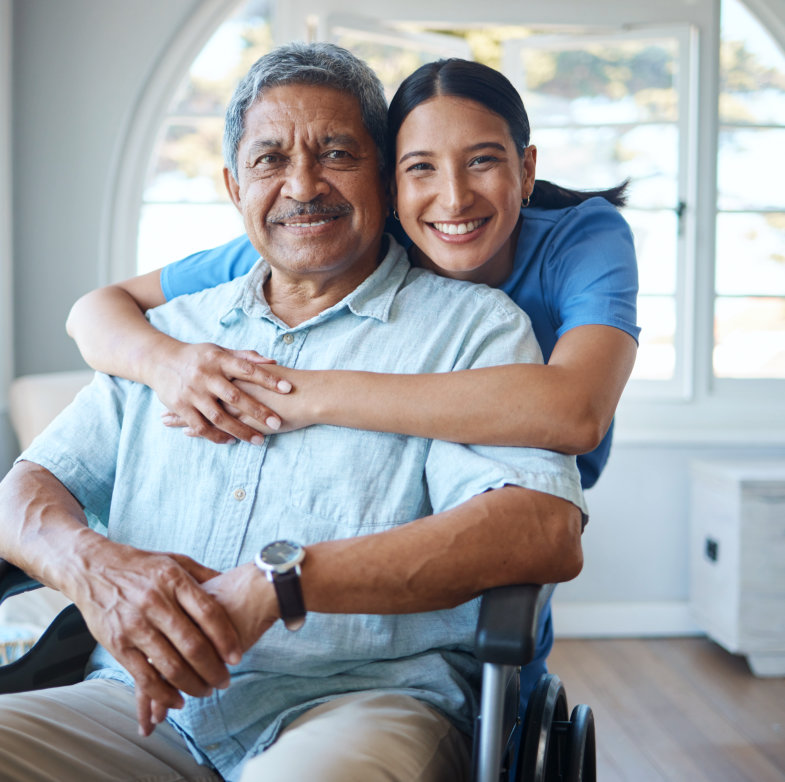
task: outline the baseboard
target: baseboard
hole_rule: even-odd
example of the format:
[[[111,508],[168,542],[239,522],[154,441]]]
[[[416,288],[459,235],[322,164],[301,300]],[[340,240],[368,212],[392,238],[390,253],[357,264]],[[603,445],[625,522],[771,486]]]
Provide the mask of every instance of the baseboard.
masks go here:
[[[593,603],[559,602],[557,598],[553,604],[554,635],[561,638],[662,637],[699,635],[703,633],[693,619],[687,602],[639,602]]]

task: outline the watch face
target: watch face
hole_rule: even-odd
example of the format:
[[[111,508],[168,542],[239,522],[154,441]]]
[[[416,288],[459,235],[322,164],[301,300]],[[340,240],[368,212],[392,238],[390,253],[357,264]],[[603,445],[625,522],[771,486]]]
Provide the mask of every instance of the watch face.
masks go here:
[[[299,561],[302,549],[299,544],[284,540],[280,540],[269,544],[263,548],[260,554],[260,558],[264,564],[275,567],[287,564],[295,560]]]

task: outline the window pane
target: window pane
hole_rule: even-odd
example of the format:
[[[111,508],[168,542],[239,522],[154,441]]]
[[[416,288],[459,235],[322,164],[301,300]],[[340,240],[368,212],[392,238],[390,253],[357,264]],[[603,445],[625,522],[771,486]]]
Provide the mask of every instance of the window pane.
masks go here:
[[[719,295],[785,295],[785,212],[777,213],[719,214],[717,218],[716,289]]]
[[[539,128],[535,125],[532,131],[532,141],[538,148],[538,176],[575,188],[590,189],[613,186],[629,176],[632,180],[630,190],[630,203],[638,207],[675,208],[677,200],[678,131],[674,125],[651,125],[622,128],[611,127],[571,129]]]
[[[413,48],[385,44],[366,40],[356,34],[341,33],[334,35],[335,43],[351,51],[370,65],[378,76],[384,87],[387,100],[390,101],[398,87],[405,77],[409,75],[421,65],[439,58],[433,51],[419,51]]]
[[[228,202],[228,196],[226,192],[222,175],[223,159],[221,147],[222,142],[223,122],[222,117],[209,117],[187,121],[176,119],[167,122],[158,145],[158,154],[144,194],[144,202],[194,202],[199,203]]]
[[[639,289],[641,294],[666,294],[674,295],[676,291],[677,219],[674,211],[645,211],[626,208],[622,212],[630,225],[634,236],[639,274]]]
[[[244,229],[241,217],[233,205],[210,205],[190,203],[186,204],[149,204],[143,206],[139,226],[137,272],[142,274],[177,260],[194,252],[219,245],[243,233]]]
[[[242,221],[226,195],[222,177],[223,159],[221,146],[225,108],[239,80],[257,58],[272,48],[270,21],[272,3],[267,0],[247,0],[238,4],[235,12],[218,28],[194,61],[171,103],[152,157],[152,165],[146,182],[137,239],[137,272],[143,273],[183,257],[193,252],[223,243],[243,232]]]
[[[558,126],[568,124],[586,125],[633,124],[656,121],[676,121],[678,100],[675,85],[677,44],[672,40],[642,40],[593,42],[587,39],[577,43],[577,38],[563,45],[557,40],[515,42],[521,49],[521,71],[517,79],[519,88],[541,124]]]
[[[741,130],[722,130],[719,134],[718,167],[719,209],[751,209],[782,208],[785,204],[782,175],[776,175],[775,170],[785,171],[785,129],[758,128]]]
[[[719,297],[715,306],[715,346],[713,359],[715,376],[723,378],[776,378],[785,379],[785,299],[769,298],[725,298]]]
[[[637,379],[658,380],[672,379],[675,371],[675,330],[676,324],[675,301],[670,297],[660,297],[640,296],[638,302],[638,313],[641,332],[638,352],[632,377]]]
[[[739,0],[722,0],[722,18],[720,72],[721,77],[720,94],[720,122],[730,124],[785,124],[785,54],[768,33]]]

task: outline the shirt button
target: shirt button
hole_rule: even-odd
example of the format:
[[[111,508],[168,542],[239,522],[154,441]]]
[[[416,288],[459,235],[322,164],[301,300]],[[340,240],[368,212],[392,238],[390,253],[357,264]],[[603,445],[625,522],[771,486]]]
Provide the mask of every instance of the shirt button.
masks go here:
[[[239,501],[245,500],[246,495],[246,491],[242,488],[237,488],[233,493],[234,498]]]
[[[287,333],[283,335],[283,341],[288,345],[292,344],[294,340],[294,336],[290,333]]]

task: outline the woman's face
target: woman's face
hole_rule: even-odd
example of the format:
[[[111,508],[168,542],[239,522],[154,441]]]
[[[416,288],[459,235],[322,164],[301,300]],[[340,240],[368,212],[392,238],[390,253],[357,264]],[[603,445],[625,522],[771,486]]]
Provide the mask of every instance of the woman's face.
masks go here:
[[[405,119],[396,138],[396,154],[394,202],[404,229],[417,247],[416,260],[443,275],[499,285],[512,270],[521,200],[530,194],[534,184],[536,149],[530,145],[522,158],[518,153],[505,120],[473,100],[439,95],[420,104]]]

